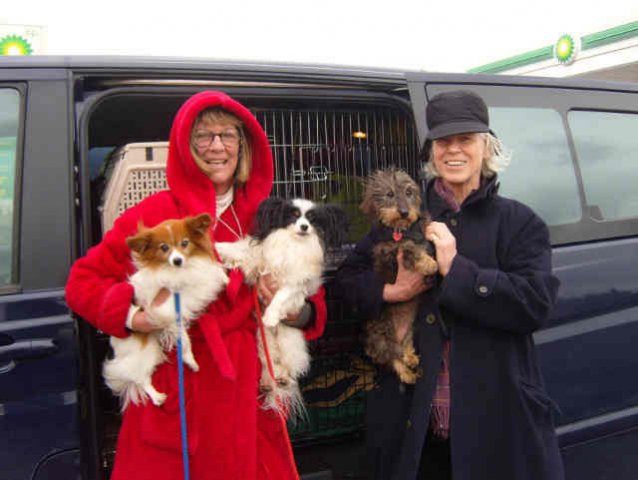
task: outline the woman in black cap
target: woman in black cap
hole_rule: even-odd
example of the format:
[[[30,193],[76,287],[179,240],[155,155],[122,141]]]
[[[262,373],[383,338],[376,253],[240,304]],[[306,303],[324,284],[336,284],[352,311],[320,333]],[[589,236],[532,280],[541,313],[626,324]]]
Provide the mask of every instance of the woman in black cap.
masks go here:
[[[497,173],[509,162],[498,139],[489,129],[488,109],[481,97],[469,91],[450,91],[433,97],[427,107],[426,171],[430,180],[422,194],[433,220],[425,234],[435,247],[440,276],[433,289],[419,276],[400,267],[394,284],[383,284],[372,269],[370,243],[363,239],[341,268],[338,275],[346,300],[363,312],[372,312],[386,302],[404,301],[421,294],[420,310],[414,325],[414,344],[420,356],[421,377],[414,386],[401,385],[396,375],[380,373],[378,387],[368,394],[368,448],[375,479],[534,480],[561,480],[565,477],[552,420],[557,408],[545,392],[531,333],[543,326],[555,302],[559,281],[551,274],[551,247],[546,225],[529,207],[498,195]]]

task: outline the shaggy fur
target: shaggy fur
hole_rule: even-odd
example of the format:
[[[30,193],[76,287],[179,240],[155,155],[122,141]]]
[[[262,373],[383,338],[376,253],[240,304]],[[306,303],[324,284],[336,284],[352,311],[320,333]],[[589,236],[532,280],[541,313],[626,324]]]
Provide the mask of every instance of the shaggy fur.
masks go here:
[[[127,243],[132,252],[133,259],[138,270],[129,280],[134,287],[136,303],[149,313],[149,318],[162,328],[148,334],[135,332],[125,338],[110,337],[114,357],[104,362],[103,373],[107,386],[121,398],[123,410],[131,403],[145,402],[147,395],[157,407],[164,403],[166,395],[156,390],[151,383],[152,375],[158,365],[166,360],[165,351],[170,351],[176,344],[178,333],[174,294],[158,307],[150,305],[162,287],[180,294],[180,302],[182,349],[184,363],[197,372],[199,367],[191,351],[191,343],[187,331],[191,324],[210,302],[214,301],[229,281],[223,269],[212,254],[212,247],[208,232],[211,222],[209,213],[180,220],[167,220],[152,228],[140,227],[137,235],[127,238]]]
[[[262,317],[267,346],[274,372],[274,378],[269,374],[264,346],[259,335],[259,355],[262,365],[260,388],[264,396],[264,407],[280,410],[292,416],[302,416],[304,411],[303,403],[297,379],[309,370],[310,359],[303,331],[280,322],[281,320],[300,311],[304,305],[306,298],[317,292],[322,283],[325,248],[340,245],[344,241],[346,233],[346,215],[340,208],[332,205],[316,205],[309,200],[297,199],[291,201],[270,197],[261,204],[257,213],[255,230],[252,236],[233,243],[219,243],[215,246],[226,268],[241,268],[248,284],[255,284],[260,274],[270,274],[279,287]]]
[[[434,275],[438,270],[437,261],[433,258],[434,250],[431,244],[425,240],[425,228],[429,222],[429,217],[420,213],[421,201],[418,184],[403,170],[388,170],[376,172],[367,179],[361,209],[379,229],[381,240],[373,247],[374,270],[383,276],[385,283],[395,283],[398,267],[396,257],[399,249],[403,250],[403,266],[410,270],[417,271],[428,277]],[[419,375],[418,370],[419,357],[415,352],[413,344],[413,323],[417,312],[419,299],[415,298],[405,302],[387,304],[379,317],[368,322],[366,326],[366,352],[374,362],[394,369],[402,382],[409,384],[414,384]],[[401,339],[401,332],[406,332]]]

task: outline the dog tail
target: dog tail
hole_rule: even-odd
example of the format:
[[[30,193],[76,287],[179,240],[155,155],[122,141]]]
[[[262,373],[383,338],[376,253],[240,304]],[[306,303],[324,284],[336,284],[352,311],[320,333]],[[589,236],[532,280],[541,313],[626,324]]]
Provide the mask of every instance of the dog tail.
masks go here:
[[[111,371],[113,370],[107,361],[104,365],[103,372],[105,383],[114,394],[119,397],[122,413],[129,406],[131,402],[137,405],[146,401],[146,394],[141,386],[127,379],[123,379],[117,372]]]
[[[287,413],[287,418],[294,422],[299,421],[308,421],[308,415],[302,395],[299,386],[297,382],[291,382],[289,385],[279,390],[279,403],[282,404]]]
[[[120,395],[121,407],[121,411],[124,412],[131,402],[136,405],[146,403],[147,397],[145,392],[138,385],[133,383],[129,383],[124,390]]]
[[[263,394],[262,407],[267,410],[275,410],[294,423],[298,421],[308,421],[308,415],[298,383],[294,381],[285,386],[279,385],[273,390]]]

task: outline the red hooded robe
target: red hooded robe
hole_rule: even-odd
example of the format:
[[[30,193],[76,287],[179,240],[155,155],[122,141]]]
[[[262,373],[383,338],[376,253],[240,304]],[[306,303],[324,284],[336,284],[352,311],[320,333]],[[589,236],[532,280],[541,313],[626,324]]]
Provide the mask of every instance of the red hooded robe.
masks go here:
[[[238,272],[232,272],[230,285],[197,321],[190,331],[194,355],[201,368],[197,373],[184,369],[190,470],[192,480],[259,480],[295,478],[295,467],[287,446],[283,422],[271,411],[265,411],[258,404],[258,381],[261,367],[257,356],[256,331],[251,293]],[[188,99],[178,112],[172,126],[167,165],[167,178],[170,189],[151,196],[122,214],[100,244],[92,248],[73,265],[66,288],[66,299],[71,309],[108,335],[126,337],[125,320],[135,292],[126,279],[135,271],[125,239],[136,232],[139,220],[149,227],[168,219],[208,212],[215,218],[215,191],[212,183],[194,163],[189,146],[191,128],[199,112],[208,107],[218,106],[232,113],[242,120],[252,148],[252,163],[249,181],[242,187],[235,187],[233,206],[244,233],[248,232],[258,206],[270,194],[273,178],[272,156],[265,133],[253,115],[244,107],[223,93],[202,92]],[[183,478],[177,372],[174,348],[167,361],[158,367],[153,377],[153,384],[158,390],[167,394],[167,401],[159,408],[148,402],[144,405],[130,405],[125,412],[118,440],[112,480],[173,480]],[[322,334],[326,319],[324,293],[322,289],[311,299],[315,308],[315,323],[305,334],[310,340]],[[216,241],[235,241],[237,237],[220,222],[213,233]],[[221,218],[236,229],[236,222],[229,207]]]

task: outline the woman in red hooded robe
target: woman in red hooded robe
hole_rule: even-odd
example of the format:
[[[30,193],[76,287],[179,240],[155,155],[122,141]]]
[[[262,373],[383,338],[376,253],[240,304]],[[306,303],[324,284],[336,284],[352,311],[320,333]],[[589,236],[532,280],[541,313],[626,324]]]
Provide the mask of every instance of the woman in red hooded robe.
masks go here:
[[[259,204],[270,195],[273,179],[273,161],[266,135],[254,116],[243,106],[221,92],[200,92],[187,100],[177,113],[171,129],[167,169],[168,190],[152,195],[122,214],[101,242],[73,265],[66,288],[68,307],[110,336],[126,337],[131,330],[145,331],[150,327],[145,313],[134,306],[134,291],[127,279],[135,271],[126,239],[137,231],[139,221],[149,228],[165,220],[207,212],[217,219],[210,232],[215,241],[231,242],[248,233]],[[258,400],[258,382],[261,367],[257,356],[256,325],[253,315],[253,297],[238,271],[232,271],[228,287],[199,318],[189,332],[195,357],[200,367],[200,372],[184,371],[190,474],[192,480],[282,480],[296,477],[296,467],[287,443],[285,425],[275,412],[262,409]],[[176,357],[174,348],[153,375],[153,385],[168,396],[161,408],[150,403],[132,404],[125,410],[118,440],[112,480],[175,480],[183,477]],[[314,319],[305,332],[308,340],[321,335],[327,317],[322,288],[309,302],[301,316],[313,315]],[[261,282],[266,294],[270,284]]]

